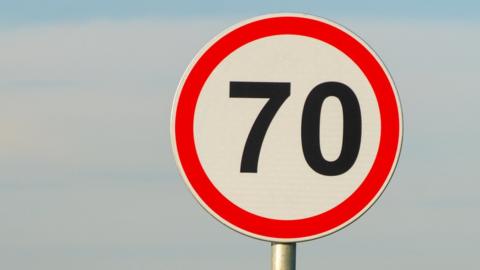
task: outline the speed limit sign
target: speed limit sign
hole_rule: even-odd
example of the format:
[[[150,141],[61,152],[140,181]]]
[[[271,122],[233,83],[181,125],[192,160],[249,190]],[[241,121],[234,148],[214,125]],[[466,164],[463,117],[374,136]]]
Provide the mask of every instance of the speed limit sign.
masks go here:
[[[297,242],[321,237],[341,229],[356,219],[374,203],[389,182],[398,158],[402,139],[402,120],[399,100],[392,80],[379,58],[367,44],[345,28],[321,18],[297,14],[275,14],[252,19],[231,27],[210,41],[196,56],[186,71],[178,87],[172,111],[171,134],[174,153],[183,178],[199,203],[218,220],[237,231],[256,238],[276,242]]]

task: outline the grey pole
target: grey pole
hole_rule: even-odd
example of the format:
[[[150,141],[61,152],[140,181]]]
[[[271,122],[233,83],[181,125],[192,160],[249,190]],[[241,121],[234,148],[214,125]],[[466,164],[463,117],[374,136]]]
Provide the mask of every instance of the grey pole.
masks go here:
[[[296,260],[296,243],[272,243],[272,255],[271,260],[272,266],[272,270],[295,270]]]

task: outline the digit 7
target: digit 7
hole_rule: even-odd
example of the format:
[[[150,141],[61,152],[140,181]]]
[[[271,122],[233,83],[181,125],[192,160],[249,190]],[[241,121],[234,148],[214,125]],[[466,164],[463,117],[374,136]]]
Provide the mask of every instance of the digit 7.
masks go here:
[[[278,110],[285,101],[290,95],[290,83],[278,82],[240,82],[232,81],[230,84],[230,98],[267,98],[269,99],[260,112],[255,121],[250,131],[246,141],[241,161],[240,172],[245,173],[257,173],[259,156],[262,144],[268,128]]]

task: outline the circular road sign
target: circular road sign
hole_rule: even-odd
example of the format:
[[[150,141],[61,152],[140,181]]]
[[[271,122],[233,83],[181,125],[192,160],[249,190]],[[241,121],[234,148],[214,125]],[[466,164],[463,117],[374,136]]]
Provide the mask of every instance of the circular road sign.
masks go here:
[[[324,236],[343,228],[364,213],[376,200],[389,182],[398,158],[402,139],[402,123],[399,99],[392,80],[379,58],[367,44],[345,28],[324,19],[300,14],[275,14],[255,18],[233,26],[217,36],[200,51],[187,69],[178,87],[172,111],[171,134],[174,153],[183,178],[197,200],[210,214],[234,230],[259,239],[278,242],[297,242]]]

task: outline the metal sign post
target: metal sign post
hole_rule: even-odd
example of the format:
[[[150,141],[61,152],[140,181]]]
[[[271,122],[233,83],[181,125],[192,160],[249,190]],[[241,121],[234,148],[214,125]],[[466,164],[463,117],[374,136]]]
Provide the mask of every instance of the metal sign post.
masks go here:
[[[271,242],[272,249],[272,253],[271,260],[272,270],[295,270],[296,262],[296,243],[279,243]]]

